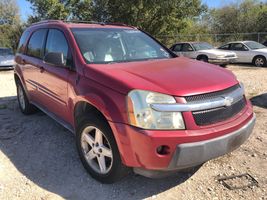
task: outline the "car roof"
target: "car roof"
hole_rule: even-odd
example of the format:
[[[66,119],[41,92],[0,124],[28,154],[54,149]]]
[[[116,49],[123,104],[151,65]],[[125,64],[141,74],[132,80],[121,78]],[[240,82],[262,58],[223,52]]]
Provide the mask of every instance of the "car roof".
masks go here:
[[[52,20],[45,20],[35,23],[33,23],[29,28],[46,26],[47,25],[56,25],[67,28],[115,28],[132,29],[136,29],[136,27],[125,25],[127,24],[119,23],[111,23],[103,22],[85,21],[75,21]]]
[[[232,41],[227,43],[227,44],[234,43],[243,43],[250,42],[254,42],[256,41],[249,40],[246,40],[242,41]]]
[[[204,43],[209,43],[207,42],[178,42],[174,44],[182,44],[187,43],[191,44]]]

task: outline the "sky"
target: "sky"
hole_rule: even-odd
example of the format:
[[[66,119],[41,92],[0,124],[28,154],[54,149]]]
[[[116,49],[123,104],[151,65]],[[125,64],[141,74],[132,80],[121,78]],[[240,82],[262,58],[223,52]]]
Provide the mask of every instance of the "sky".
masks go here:
[[[26,21],[28,16],[32,14],[31,6],[29,2],[25,0],[16,0],[18,5],[20,9],[20,13],[23,21]],[[215,8],[220,7],[226,5],[230,3],[236,2],[240,2],[242,0],[202,0],[202,3],[206,4],[211,8]]]

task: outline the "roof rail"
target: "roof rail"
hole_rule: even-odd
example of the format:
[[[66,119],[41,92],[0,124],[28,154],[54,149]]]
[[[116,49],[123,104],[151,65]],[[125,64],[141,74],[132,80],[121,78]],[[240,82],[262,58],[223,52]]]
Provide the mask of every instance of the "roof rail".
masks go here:
[[[33,23],[32,24],[32,25],[36,25],[48,23],[52,22],[61,23],[80,23],[95,24],[104,25],[102,26],[106,25],[121,26],[122,26],[134,28],[136,28],[136,27],[128,25],[123,23],[113,22],[101,22],[93,21],[77,20],[44,20],[39,22]]]
[[[81,23],[96,24],[105,25],[105,22],[90,21],[80,20],[63,20],[63,22],[68,23]]]
[[[62,20],[43,20],[43,21],[32,23],[32,25],[36,25],[41,24],[52,22],[62,23]]]

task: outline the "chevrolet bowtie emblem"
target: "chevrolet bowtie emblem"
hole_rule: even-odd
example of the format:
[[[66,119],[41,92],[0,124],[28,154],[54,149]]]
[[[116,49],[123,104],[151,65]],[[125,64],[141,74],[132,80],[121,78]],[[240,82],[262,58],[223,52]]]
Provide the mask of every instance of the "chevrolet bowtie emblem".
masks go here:
[[[225,107],[226,106],[231,106],[234,100],[232,97],[227,96],[222,98],[224,98]]]

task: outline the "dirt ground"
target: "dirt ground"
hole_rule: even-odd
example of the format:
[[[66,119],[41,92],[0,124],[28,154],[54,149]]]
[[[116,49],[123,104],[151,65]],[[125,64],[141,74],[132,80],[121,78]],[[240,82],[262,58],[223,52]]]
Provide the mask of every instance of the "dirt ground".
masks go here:
[[[247,142],[234,152],[206,163],[195,174],[181,174],[163,179],[149,179],[135,175],[131,175],[120,182],[110,185],[102,185],[90,177],[83,168],[77,154],[73,135],[65,129],[41,112],[26,117],[20,113],[15,97],[16,94],[12,71],[0,71],[0,196],[0,200],[33,199],[49,200],[54,199],[141,199],[147,198],[156,199],[260,199],[267,200],[267,68],[256,68],[248,66],[229,66],[228,69],[234,72],[238,79],[244,83],[247,95],[253,102],[257,119],[255,128],[252,135]],[[216,178],[234,174],[238,174],[249,173],[258,181],[259,185],[242,189],[230,190],[218,182]],[[241,182],[237,180],[237,184],[243,184],[247,181],[243,178]]]

